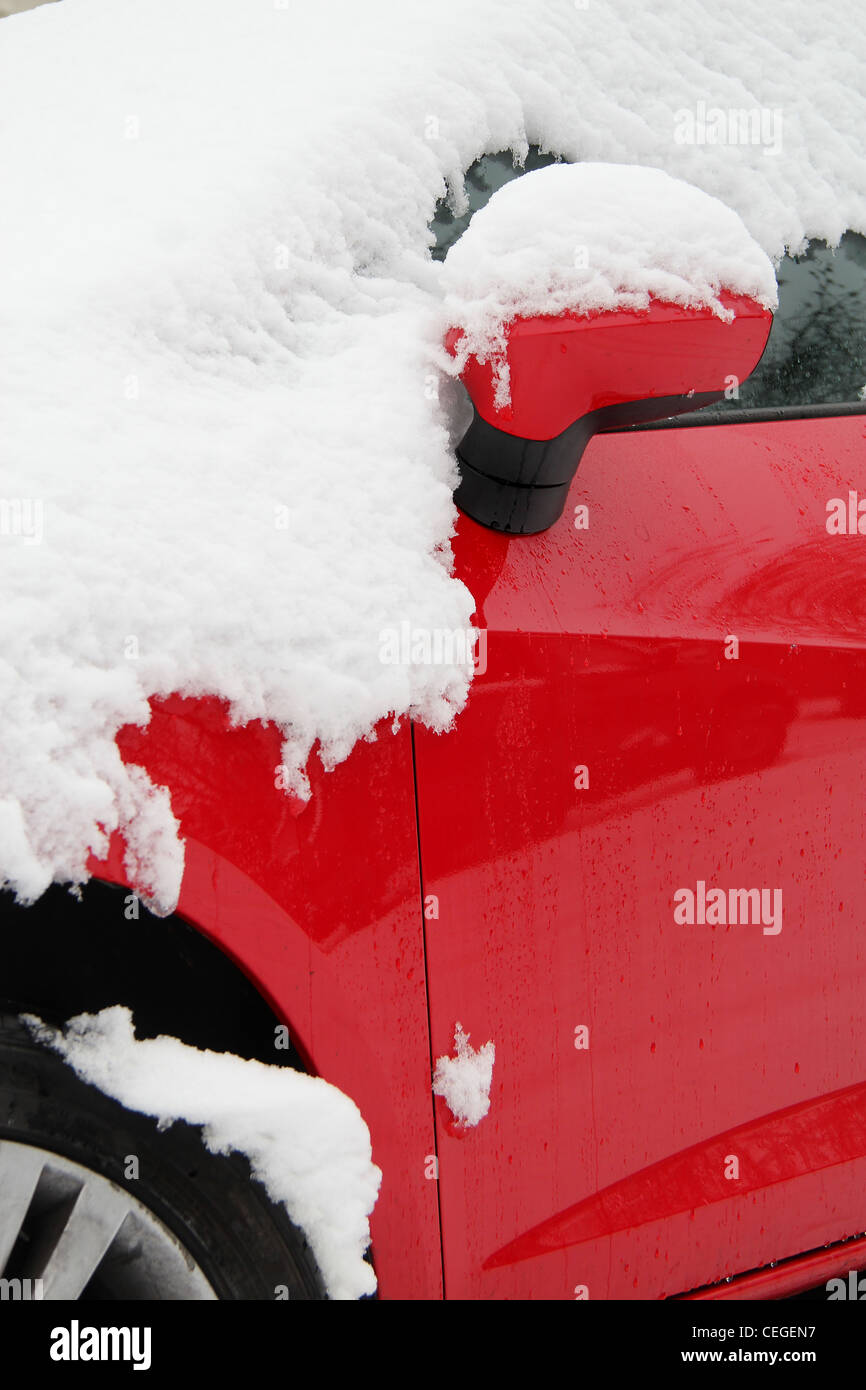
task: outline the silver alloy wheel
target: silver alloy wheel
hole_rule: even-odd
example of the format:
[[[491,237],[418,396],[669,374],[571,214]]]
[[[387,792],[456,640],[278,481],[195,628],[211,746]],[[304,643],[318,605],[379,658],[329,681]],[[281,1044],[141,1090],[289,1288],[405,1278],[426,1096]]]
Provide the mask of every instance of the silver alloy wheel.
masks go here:
[[[79,1299],[94,1278],[100,1291],[96,1296],[125,1300],[215,1300],[217,1296],[196,1261],[171,1231],[130,1193],[94,1171],[50,1151],[14,1141],[0,1140],[0,1291],[2,1298]]]

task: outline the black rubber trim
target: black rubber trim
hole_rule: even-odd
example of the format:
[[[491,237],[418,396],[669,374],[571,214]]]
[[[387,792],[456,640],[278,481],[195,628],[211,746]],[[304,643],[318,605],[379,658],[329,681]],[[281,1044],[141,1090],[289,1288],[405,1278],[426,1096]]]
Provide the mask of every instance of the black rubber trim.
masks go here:
[[[479,472],[461,459],[461,481],[455,493],[455,502],[464,513],[487,527],[504,533],[524,535],[535,534],[548,529],[562,515],[571,482],[552,486],[534,485],[505,482]]]
[[[622,427],[634,431],[750,423],[761,423],[778,421],[828,418],[853,415],[866,415],[866,401],[808,405],[743,408],[718,414],[699,414],[659,421],[649,421]]]
[[[489,424],[475,411],[473,420],[456,450],[462,476],[454,495],[457,506],[474,520],[494,530],[514,534],[534,534],[549,528],[561,515],[571,482],[587,444],[595,434],[623,429],[700,408],[723,399],[722,391],[643,399],[606,406],[580,417],[558,435],[548,440],[525,439],[505,432]]]

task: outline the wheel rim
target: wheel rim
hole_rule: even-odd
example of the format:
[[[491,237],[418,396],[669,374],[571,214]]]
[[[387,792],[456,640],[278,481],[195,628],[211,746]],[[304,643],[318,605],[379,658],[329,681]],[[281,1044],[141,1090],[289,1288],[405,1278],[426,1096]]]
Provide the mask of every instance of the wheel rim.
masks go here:
[[[0,1293],[5,1298],[40,1298],[53,1301],[86,1299],[215,1300],[217,1296],[195,1259],[176,1237],[140,1200],[102,1175],[54,1152],[15,1141],[0,1140]]]

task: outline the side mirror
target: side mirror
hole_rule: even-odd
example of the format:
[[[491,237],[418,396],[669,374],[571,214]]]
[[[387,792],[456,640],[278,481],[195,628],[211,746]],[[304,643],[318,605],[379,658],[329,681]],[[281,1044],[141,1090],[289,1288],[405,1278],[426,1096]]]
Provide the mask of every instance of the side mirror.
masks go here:
[[[454,498],[461,510],[485,526],[515,535],[545,531],[561,516],[581,455],[593,434],[677,415],[720,400],[732,382],[743,382],[760,360],[771,326],[776,281],[772,267],[734,213],[707,195],[658,171],[606,165],[557,165],[531,174],[499,191],[448,254],[462,264],[445,282],[454,303],[453,285],[470,285],[480,271],[481,307],[493,302],[500,317],[489,348],[478,350],[479,298],[468,302],[465,327],[454,325],[446,335],[446,349],[455,357],[474,408],[474,418],[457,449],[461,479]],[[558,247],[581,245],[585,267],[547,268],[553,314],[518,312],[504,321],[504,307],[523,298],[513,288],[520,260],[511,257],[516,227],[524,267],[532,265],[532,227],[538,225],[537,198],[545,178],[571,218]],[[620,293],[624,307],[581,308],[598,293],[599,276],[610,301],[612,280],[604,211],[597,194],[612,189],[609,220],[620,275],[629,228],[623,225],[622,191],[635,218],[635,265],[625,267],[628,285],[645,286],[644,307],[634,308],[634,289]],[[670,283],[679,298],[688,299],[688,280],[671,274],[671,263],[683,266],[678,237],[699,235],[705,225],[708,245],[688,263],[697,270],[692,304],[665,298],[664,286]],[[495,283],[497,242],[505,246],[504,287]],[[542,235],[539,255],[556,254],[558,241]],[[528,299],[533,309],[543,302],[544,275]],[[498,228],[496,199],[511,202]],[[706,271],[715,253],[722,267],[711,279]],[[590,213],[581,225],[582,204],[593,194]],[[721,219],[725,254],[718,254],[718,224]],[[649,192],[654,201],[641,216],[641,200]],[[587,225],[602,244],[586,245]],[[742,238],[742,263],[736,256],[737,237]],[[483,244],[472,247],[473,229]]]

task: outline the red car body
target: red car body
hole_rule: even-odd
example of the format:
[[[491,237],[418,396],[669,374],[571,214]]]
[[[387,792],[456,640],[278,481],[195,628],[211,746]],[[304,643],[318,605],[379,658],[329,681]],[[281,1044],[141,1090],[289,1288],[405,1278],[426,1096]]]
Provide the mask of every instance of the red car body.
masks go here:
[[[474,594],[488,658],[451,733],[385,725],[330,774],[312,766],[312,799],[303,807],[275,785],[281,738],[273,727],[230,728],[221,704],[174,699],[155,705],[150,727],[123,731],[122,753],[169,788],[187,846],[179,913],[226,952],[267,998],[308,1067],[348,1093],[363,1111],[384,1178],[371,1229],[381,1297],[658,1299],[704,1289],[704,1296],[773,1296],[851,1268],[866,1221],[866,979],[864,819],[866,775],[866,540],[826,529],[828,501],[866,492],[866,414],[848,413],[623,431],[590,440],[560,521],[542,535],[506,537],[460,517],[455,568]],[[477,1047],[492,1038],[496,1051],[489,1113],[475,1128],[460,1128],[430,1086],[434,1059],[452,1051],[457,1021]],[[674,893],[703,884],[724,889],[782,890],[783,929],[676,922]],[[122,883],[121,845],[94,872]]]

